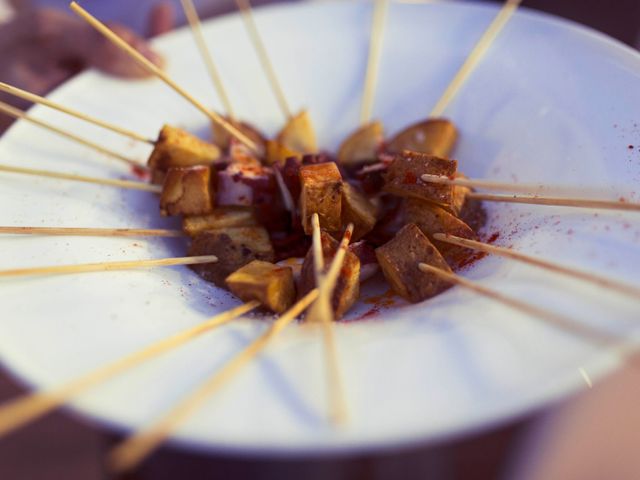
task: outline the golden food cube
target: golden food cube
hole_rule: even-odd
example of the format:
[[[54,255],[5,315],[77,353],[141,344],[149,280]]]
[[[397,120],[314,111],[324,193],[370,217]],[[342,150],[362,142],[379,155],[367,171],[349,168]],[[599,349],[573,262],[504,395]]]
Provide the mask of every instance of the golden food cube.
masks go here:
[[[226,283],[232,293],[245,302],[257,300],[266,308],[276,313],[282,313],[289,309],[295,301],[296,293],[292,268],[273,264],[268,262],[255,260],[235,271],[226,278]]]
[[[277,136],[276,141],[283,146],[291,150],[305,154],[316,153],[318,149],[316,139],[315,132],[309,112],[305,110],[291,118],[285,126]]]
[[[376,223],[376,208],[364,194],[346,182],[344,182],[342,193],[342,222],[345,227],[350,223],[354,223],[353,241],[356,241],[363,237],[373,229]]]
[[[391,241],[376,249],[376,256],[385,277],[395,292],[404,298],[415,303],[432,297],[451,287],[450,283],[431,273],[422,272],[419,268],[419,263],[424,263],[451,272],[450,268],[436,248],[415,224],[411,223],[402,228]]]
[[[212,282],[220,287],[225,287],[225,279],[232,273],[254,260],[273,262],[275,255],[267,230],[262,227],[239,227],[204,231],[193,238],[188,254],[189,256],[214,255],[218,258],[218,262],[210,264],[195,265],[191,268],[206,280]]]
[[[342,177],[336,164],[331,162],[302,166],[299,173],[301,185],[300,205],[302,224],[305,233],[309,235],[312,233],[311,217],[316,212],[319,216],[321,228],[330,231],[338,231],[341,227],[342,181]]]
[[[339,164],[347,166],[360,164],[364,162],[376,162],[378,154],[384,140],[384,129],[381,122],[376,121],[363,126],[351,135],[343,142],[338,151],[337,158]]]
[[[284,165],[287,159],[291,157],[296,157],[301,159],[302,155],[300,152],[295,151],[288,148],[282,144],[276,141],[268,140],[266,143],[266,158],[265,163],[268,165]]]
[[[445,158],[449,158],[452,152],[458,137],[457,130],[453,123],[446,119],[439,118],[437,119],[430,119],[415,124],[408,127],[393,137],[387,144],[387,151],[390,153],[401,153],[405,150],[409,150]]]
[[[227,117],[223,117],[226,121],[255,143],[260,151],[264,150],[265,139],[258,129],[247,123],[243,122],[233,121]],[[231,142],[232,135],[217,122],[212,122],[211,124],[213,139],[216,145],[223,151],[225,151],[229,149]]]
[[[201,166],[184,168],[170,168],[165,176],[160,201],[160,211],[163,216],[184,215],[195,215],[206,214],[212,211],[215,201],[215,192],[214,185],[215,174],[209,167]]]
[[[149,167],[154,171],[166,172],[169,168],[176,167],[186,167],[202,165],[211,165],[220,159],[221,155],[220,149],[215,145],[208,143],[193,135],[179,128],[165,125],[160,132],[154,148],[148,161]]]
[[[401,155],[397,155],[394,160],[389,166],[384,178],[385,182],[384,190],[395,195],[403,197],[413,197],[432,202],[450,209],[453,202],[453,186],[425,182],[420,179],[423,174],[429,174],[450,177],[455,175],[457,167],[457,161],[415,152],[404,151]]]
[[[473,240],[477,240],[477,235],[467,224],[449,212],[433,204],[416,199],[407,199],[405,207],[405,218],[407,222],[416,224],[424,234],[428,236],[441,253],[449,265],[453,268],[469,257],[471,251],[465,248],[455,246],[444,242],[440,242],[433,239],[434,234],[439,233],[453,235],[459,237]]]
[[[186,216],[183,220],[182,228],[184,232],[193,237],[205,230],[216,229],[222,229],[236,227],[244,227],[259,226],[253,208],[243,207],[217,207],[209,214]]]
[[[357,300],[359,295],[360,275],[360,261],[356,255],[350,251],[347,251],[344,260],[331,300],[332,307],[335,313],[335,318],[341,318]],[[300,294],[305,295],[316,287],[315,277],[313,247],[311,248],[305,258],[302,267],[300,279]],[[326,273],[339,247],[339,242],[332,238],[328,233],[323,231],[321,234],[321,241]]]

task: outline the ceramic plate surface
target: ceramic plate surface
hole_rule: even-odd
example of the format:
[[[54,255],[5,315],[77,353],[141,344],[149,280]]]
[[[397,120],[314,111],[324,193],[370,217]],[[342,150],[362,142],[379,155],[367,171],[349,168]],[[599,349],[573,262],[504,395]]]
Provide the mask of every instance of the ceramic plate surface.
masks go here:
[[[348,317],[362,321],[337,324],[336,331],[350,407],[350,423],[340,432],[327,427],[322,347],[318,332],[292,325],[267,351],[182,427],[175,438],[194,447],[278,454],[368,449],[416,441],[432,441],[507,420],[584,387],[581,368],[594,380],[620,363],[620,357],[585,337],[515,311],[458,288],[418,305],[395,304],[385,309],[384,288],[374,283],[365,288],[367,298]],[[516,14],[446,114],[460,127],[461,141],[455,153],[463,173],[475,177],[602,188],[605,197],[635,200],[640,174],[640,55],[587,29],[524,9]],[[206,283],[185,267],[0,281],[0,351],[4,365],[33,388],[52,387],[238,304],[232,296]],[[367,51],[371,4],[324,1],[259,9],[256,18],[290,102],[295,108],[310,108],[323,149],[333,149],[356,127]],[[374,113],[391,133],[425,117],[497,10],[494,6],[467,3],[391,4]],[[495,204],[490,206],[486,238],[499,231],[496,243],[631,282],[640,282],[640,215]],[[132,429],[148,424],[265,329],[268,322],[250,319],[233,323],[89,392],[72,404],[75,410],[119,428]],[[5,225],[125,227],[178,227],[176,220],[160,218],[154,195],[53,180],[2,174],[0,181],[0,223]],[[623,296],[498,258],[486,258],[464,272],[465,276],[510,295],[573,317],[576,323],[631,337],[639,306]],[[126,82],[89,71],[63,86],[51,98],[153,137],[165,121],[207,137],[207,119],[158,80]],[[238,16],[229,16],[207,23],[205,31],[238,114],[272,135],[284,123]],[[0,265],[5,268],[183,255],[186,246],[180,240],[5,236],[0,239]],[[0,141],[1,163],[113,178],[132,178],[127,166],[20,121]],[[182,29],[157,41],[157,48],[167,56],[169,73],[196,96],[221,109],[189,32]],[[149,148],[41,107],[31,113],[143,161]]]

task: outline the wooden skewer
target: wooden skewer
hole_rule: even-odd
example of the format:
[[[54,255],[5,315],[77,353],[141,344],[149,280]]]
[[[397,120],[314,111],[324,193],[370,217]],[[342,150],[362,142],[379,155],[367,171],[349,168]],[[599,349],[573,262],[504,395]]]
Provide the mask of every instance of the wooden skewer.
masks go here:
[[[552,186],[540,184],[526,184],[510,183],[483,179],[455,178],[444,176],[429,174],[422,174],[421,180],[428,183],[432,183],[444,185],[457,186],[472,188],[476,188],[492,190],[497,190],[507,192],[514,192],[532,194],[536,194],[543,190],[548,190],[557,191],[566,188],[561,186]]]
[[[0,172],[12,173],[60,179],[86,183],[102,185],[128,189],[132,189],[157,193],[162,193],[162,186],[150,184],[142,182],[112,179],[107,179],[64,173],[55,172],[44,170],[4,165],[0,165]]]
[[[348,417],[347,403],[344,389],[344,383],[339,361],[333,326],[334,317],[331,305],[331,300],[339,269],[328,272],[326,277],[323,273],[324,267],[324,257],[321,244],[319,218],[317,214],[312,215],[314,264],[316,283],[319,287],[319,296],[310,309],[306,319],[308,323],[316,322],[322,324],[325,349],[327,361],[327,378],[329,389],[330,420],[339,426],[345,423]],[[354,224],[349,224],[345,234],[332,263],[341,267],[353,232]]]
[[[603,287],[611,289],[623,294],[628,295],[636,299],[640,299],[640,288],[612,279],[599,275],[560,265],[556,263],[522,253],[506,248],[492,245],[451,235],[438,233],[433,235],[436,240],[474,250],[509,258],[565,275],[580,279],[597,285]]]
[[[213,57],[203,34],[201,23],[199,16],[192,0],[181,0],[182,6],[193,33],[194,38],[202,57],[212,82],[219,96],[230,119],[234,120],[235,116],[230,101],[218,70],[215,64]]]
[[[154,145],[155,141],[137,133],[120,127],[88,115],[45,98],[2,82],[0,82],[0,90],[17,97],[34,103],[41,104],[69,115],[122,135],[123,135],[138,141],[147,143]]]
[[[623,201],[614,201],[579,198],[540,196],[529,196],[509,195],[491,194],[474,192],[470,192],[465,196],[468,198],[487,201],[552,206],[560,206],[580,208],[602,209],[632,211],[640,211],[640,204]]]
[[[382,48],[384,28],[386,18],[388,10],[388,0],[375,0],[372,21],[369,53],[363,95],[360,120],[362,126],[367,125],[371,120],[378,74]]]
[[[421,262],[418,266],[423,272],[431,273],[451,283],[472,291],[478,294],[503,304],[509,307],[534,317],[540,318],[554,325],[563,329],[589,338],[599,343],[620,345],[620,338],[596,329],[588,325],[583,324],[571,318],[551,311],[534,304],[522,301],[504,294],[495,290],[485,287],[479,283],[468,280],[458,275]]]
[[[177,348],[200,336],[217,328],[253,310],[259,306],[258,302],[252,301],[239,306],[217,315],[200,324],[152,344],[142,349],[94,370],[61,386],[49,391],[36,392],[25,395],[17,399],[7,402],[0,406],[0,438],[34,421],[70,401],[89,389],[164,353]]]
[[[523,0],[507,0],[491,24],[482,36],[437,103],[430,114],[431,117],[438,117],[442,116],[446,109],[480,61],[509,20]]]
[[[185,235],[181,230],[151,229],[119,228],[91,228],[43,227],[21,226],[0,226],[0,234],[19,235],[67,236],[86,236],[109,237],[181,237]]]
[[[4,270],[0,270],[0,278],[31,276],[56,275],[95,272],[125,270],[141,268],[164,267],[182,265],[194,265],[199,264],[214,263],[218,261],[217,257],[210,255],[205,256],[181,257],[172,258],[110,262],[91,263],[85,264],[38,267]]]
[[[197,410],[215,393],[229,381],[245,366],[261,352],[267,344],[309,306],[318,297],[318,290],[314,289],[299,301],[290,309],[278,318],[265,333],[240,352],[190,394],[177,404],[164,416],[150,427],[135,434],[114,449],[109,456],[109,464],[114,471],[130,470],[139,464],[148,456]]]
[[[0,102],[0,111],[12,117],[26,121],[41,127],[73,141],[93,149],[101,153],[105,154],[141,169],[147,169],[148,167],[135,160],[131,159],[112,150],[85,139],[65,130],[59,128],[49,123],[35,118],[3,102]]]
[[[247,30],[263,68],[266,74],[272,90],[284,117],[287,119],[292,119],[292,114],[288,104],[281,85],[278,80],[275,70],[271,62],[265,46],[262,40],[253,16],[251,4],[249,0],[235,0],[244,21]]]
[[[239,130],[217,113],[209,109],[179,85],[164,72],[126,42],[101,22],[80,6],[77,2],[73,1],[69,6],[73,11],[116,46],[126,53],[142,67],[159,78],[198,109],[210,119],[246,146],[256,153],[261,154],[260,149],[255,143]]]

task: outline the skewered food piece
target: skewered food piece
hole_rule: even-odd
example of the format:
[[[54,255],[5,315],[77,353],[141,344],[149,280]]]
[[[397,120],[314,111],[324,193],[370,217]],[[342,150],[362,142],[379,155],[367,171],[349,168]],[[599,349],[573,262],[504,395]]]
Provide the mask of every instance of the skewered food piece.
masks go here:
[[[193,237],[206,230],[215,229],[223,229],[237,227],[249,227],[258,226],[258,222],[253,209],[249,207],[217,207],[210,214],[186,216],[183,220],[182,225],[184,232]]]
[[[451,209],[454,201],[453,186],[423,182],[420,177],[424,174],[430,174],[451,177],[455,175],[457,168],[457,161],[442,158],[431,155],[408,151],[404,151],[395,157],[394,161],[390,164],[384,177],[385,183],[384,190],[395,195],[403,197],[413,197],[432,202],[447,208]]]
[[[264,151],[265,138],[257,128],[245,122],[234,121],[225,116],[225,120],[250,139],[258,148],[261,152]],[[232,136],[223,128],[218,123],[212,122],[212,129],[213,139],[216,145],[223,151],[228,150],[232,142]]]
[[[167,125],[164,125],[160,132],[154,148],[148,160],[148,165],[152,171],[154,183],[161,183],[164,176],[168,169],[174,167],[187,167],[201,165],[211,165],[217,162],[221,157],[221,150],[215,145],[208,143],[189,133],[181,129]]]
[[[310,116],[308,111],[304,110],[297,115],[291,118],[278,135],[276,141],[281,145],[295,152],[300,152],[305,154],[314,153],[318,151],[315,133]]]
[[[477,235],[469,226],[460,219],[444,209],[433,204],[416,199],[407,199],[405,207],[405,218],[407,222],[416,224],[420,229],[435,245],[450,266],[458,265],[462,259],[468,257],[468,250],[460,247],[454,246],[448,243],[435,241],[432,236],[437,233],[449,234],[468,239],[477,240]]]
[[[218,263],[197,265],[192,268],[206,280],[212,282],[220,287],[224,287],[226,277],[240,268],[254,260],[261,260],[273,263],[274,253],[267,230],[262,227],[238,227],[205,231],[194,237],[188,254],[192,256],[205,255],[215,255],[218,259]]]
[[[331,305],[335,313],[335,318],[338,319],[342,317],[357,300],[359,295],[360,273],[360,261],[356,255],[348,250],[345,255],[345,259],[332,296]],[[313,289],[316,285],[315,277],[313,248],[311,248],[307,254],[302,266],[300,282],[300,296],[305,295]],[[325,271],[331,263],[339,247],[339,242],[326,232],[322,230],[321,235],[321,242],[324,259]]]
[[[210,213],[213,209],[215,201],[215,191],[214,186],[216,175],[208,166],[195,166],[184,168],[170,168],[165,176],[160,201],[160,208],[162,216],[185,215],[198,215]]]
[[[376,258],[375,249],[365,241],[360,241],[349,245],[349,251],[358,257],[360,264],[360,283],[364,283],[375,275],[379,270],[379,265]]]
[[[226,283],[232,293],[244,301],[258,300],[266,308],[276,313],[282,313],[292,306],[296,298],[296,293],[292,268],[258,260],[254,260],[236,271],[226,278]]]
[[[409,150],[445,158],[449,158],[452,152],[458,137],[457,130],[453,123],[445,119],[428,119],[428,120],[417,123],[405,129],[392,138],[387,144],[387,151],[390,153],[401,153],[405,150]]]
[[[345,226],[350,223],[354,224],[353,240],[356,241],[360,239],[370,232],[374,227],[376,223],[376,209],[366,196],[345,181],[342,186],[342,199],[341,203],[342,215],[342,225]]]
[[[316,212],[319,216],[321,228],[333,232],[340,230],[342,223],[341,218],[342,206],[342,194],[343,186],[342,177],[335,163],[330,162],[311,165],[303,165],[300,169],[299,175],[301,187],[300,202],[301,215],[304,232],[309,235],[312,233],[311,217]]]
[[[276,141],[270,140],[266,142],[266,154],[265,163],[268,165],[281,165],[283,166],[288,158],[297,157],[301,160],[302,154],[299,152],[295,151]]]
[[[338,151],[337,157],[339,165],[346,166],[356,166],[365,163],[372,163],[376,161],[384,140],[384,129],[381,122],[375,121],[362,127],[357,130],[343,142]]]
[[[450,267],[436,248],[413,222],[403,227],[390,242],[376,249],[376,255],[384,276],[397,294],[412,302],[419,302],[432,297],[450,288],[451,284],[432,274],[422,272],[418,267],[418,263],[425,263],[447,271],[451,271]]]
[[[471,188],[457,185],[453,187],[453,193],[452,202],[449,209],[455,216],[459,217],[466,202],[467,196],[472,190]],[[454,178],[467,178],[463,174],[459,172],[455,174]]]

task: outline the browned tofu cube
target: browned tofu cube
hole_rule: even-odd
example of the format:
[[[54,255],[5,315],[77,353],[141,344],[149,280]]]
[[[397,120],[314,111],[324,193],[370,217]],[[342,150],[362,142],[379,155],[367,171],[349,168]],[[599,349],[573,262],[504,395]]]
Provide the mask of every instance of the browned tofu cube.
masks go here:
[[[266,142],[266,156],[265,163],[268,165],[279,165],[283,166],[288,158],[295,157],[301,159],[303,154],[290,149],[276,141],[270,140]]]
[[[226,282],[231,292],[245,302],[257,300],[266,308],[276,313],[282,313],[290,308],[295,301],[296,295],[293,273],[292,268],[273,264],[268,262],[256,260],[242,267],[227,277]]]
[[[247,227],[258,226],[258,222],[255,215],[253,208],[247,207],[218,207],[208,214],[188,216],[183,219],[183,230],[189,236],[193,237],[205,230],[216,229],[221,229],[237,227]]]
[[[317,153],[317,145],[315,133],[311,118],[308,111],[304,110],[290,119],[277,136],[276,141],[283,146],[291,150],[304,154]]]
[[[354,223],[353,241],[356,241],[363,237],[373,229],[376,223],[376,208],[365,195],[344,181],[342,195],[342,220],[343,226]]]
[[[166,172],[169,168],[176,167],[187,167],[201,165],[211,165],[220,159],[221,155],[220,149],[215,145],[208,143],[193,135],[181,129],[167,125],[165,125],[160,132],[153,151],[148,161],[148,164],[152,171]]]
[[[455,175],[457,167],[457,161],[409,151],[406,151],[396,157],[389,167],[385,177],[385,183],[384,190],[401,197],[413,197],[432,202],[450,208],[453,202],[453,187],[446,185],[425,182],[421,180],[421,175],[428,174],[450,177]]]
[[[455,246],[444,242],[440,242],[433,239],[433,235],[437,233],[447,234],[469,239],[477,240],[477,235],[467,224],[444,209],[430,203],[415,199],[408,199],[405,208],[405,218],[408,223],[415,223],[425,235],[427,235],[437,248],[450,266],[454,268],[469,257],[470,251],[464,248]]]
[[[336,318],[342,317],[357,300],[359,295],[360,273],[360,261],[356,255],[347,250],[345,257],[344,262],[333,293],[331,302]],[[313,248],[311,248],[307,254],[303,263],[300,279],[300,294],[305,295],[312,290],[316,286],[315,277]],[[325,271],[327,271],[339,246],[339,242],[334,239],[326,232],[321,232],[321,240],[325,266]]]
[[[465,203],[468,192],[469,194],[472,190],[468,187],[462,186],[457,185],[453,187],[452,202],[448,210],[456,216],[459,217]],[[460,173],[455,174],[455,178],[459,178],[466,179],[467,177]]]
[[[188,255],[192,256],[207,255],[214,255],[218,257],[218,263],[199,265],[191,267],[206,280],[212,282],[221,288],[226,286],[225,279],[232,273],[254,260],[261,260],[269,262],[274,262],[274,252],[267,230],[261,227],[241,227],[216,230],[208,230],[201,233],[193,239]]]
[[[419,263],[424,263],[451,272],[450,268],[436,248],[415,224],[406,224],[391,241],[376,249],[376,256],[385,277],[395,292],[411,302],[420,302],[436,295],[451,287],[450,283],[431,273],[422,272],[419,268]]]
[[[215,199],[215,192],[214,185],[215,173],[209,167],[201,166],[184,168],[172,168],[168,170],[163,185],[160,202],[160,208],[162,216],[185,215],[196,215],[207,214],[213,210]]]
[[[302,166],[299,173],[301,186],[300,205],[302,224],[305,233],[309,235],[312,233],[311,217],[316,212],[319,216],[321,228],[330,231],[337,231],[341,229],[342,178],[336,164],[331,162]]]
[[[453,123],[446,119],[439,118],[437,119],[429,119],[410,126],[398,134],[389,141],[387,145],[387,149],[389,153],[401,153],[405,150],[415,151],[440,157],[449,158],[457,140],[458,134],[456,128]]]
[[[377,161],[378,155],[384,140],[384,130],[381,122],[376,121],[363,126],[351,135],[343,142],[338,151],[337,157],[340,164],[344,166],[354,166],[359,165],[365,162],[371,163]]]

